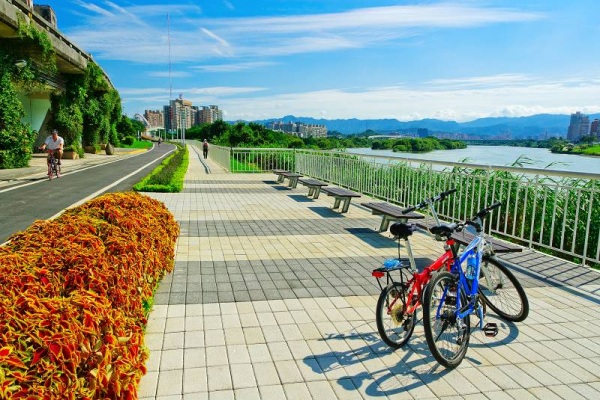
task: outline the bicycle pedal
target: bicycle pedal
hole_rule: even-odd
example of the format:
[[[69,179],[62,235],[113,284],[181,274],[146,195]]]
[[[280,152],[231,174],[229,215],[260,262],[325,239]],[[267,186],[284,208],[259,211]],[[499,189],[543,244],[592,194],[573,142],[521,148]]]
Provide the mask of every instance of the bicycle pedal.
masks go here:
[[[482,329],[486,337],[493,337],[497,336],[499,330],[497,324],[495,323],[486,323],[486,325]]]

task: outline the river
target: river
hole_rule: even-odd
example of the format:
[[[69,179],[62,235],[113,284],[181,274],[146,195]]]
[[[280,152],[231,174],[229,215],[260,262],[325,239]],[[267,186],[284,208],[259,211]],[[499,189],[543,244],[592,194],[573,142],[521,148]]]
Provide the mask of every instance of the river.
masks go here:
[[[369,148],[359,148],[347,149],[347,153],[381,156],[386,156],[425,160],[457,162],[462,162],[498,166],[510,166],[521,156],[528,157],[534,163],[523,167],[575,172],[600,173],[600,157],[562,154],[551,153],[549,149],[503,146],[479,146],[469,145],[466,149],[446,150],[437,150],[425,153],[416,153],[394,152],[390,150],[373,150]]]

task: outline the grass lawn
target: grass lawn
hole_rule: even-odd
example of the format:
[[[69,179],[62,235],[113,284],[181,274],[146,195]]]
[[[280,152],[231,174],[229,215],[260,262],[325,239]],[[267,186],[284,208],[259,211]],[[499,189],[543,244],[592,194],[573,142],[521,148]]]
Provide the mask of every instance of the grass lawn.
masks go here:
[[[144,149],[148,149],[152,147],[152,142],[145,140],[136,140],[132,145],[128,145],[122,144],[118,147],[123,148],[131,148]]]
[[[582,150],[581,152],[582,154],[591,155],[596,155],[600,156],[600,145],[595,145],[590,147],[589,147]]]

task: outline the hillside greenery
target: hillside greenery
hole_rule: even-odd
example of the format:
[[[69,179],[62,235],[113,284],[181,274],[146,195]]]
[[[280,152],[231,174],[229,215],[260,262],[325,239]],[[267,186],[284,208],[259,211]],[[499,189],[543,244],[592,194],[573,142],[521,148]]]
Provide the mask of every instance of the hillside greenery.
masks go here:
[[[276,148],[294,148],[330,150],[334,149],[355,148],[392,149],[396,151],[407,151],[424,152],[439,149],[465,148],[466,144],[460,141],[434,138],[407,138],[384,140],[375,140],[367,138],[376,133],[372,131],[367,131],[361,134],[344,136],[340,135],[330,135],[326,137],[314,137],[302,138],[289,134],[268,129],[263,124],[239,122],[233,125],[223,121],[192,127],[186,131],[186,139],[206,140],[213,144],[229,147]]]

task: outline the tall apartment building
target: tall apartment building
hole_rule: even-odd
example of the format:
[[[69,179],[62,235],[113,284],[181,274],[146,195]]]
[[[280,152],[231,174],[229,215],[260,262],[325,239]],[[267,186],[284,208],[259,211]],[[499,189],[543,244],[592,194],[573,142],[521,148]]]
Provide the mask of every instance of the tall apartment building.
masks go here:
[[[195,119],[193,107],[191,101],[182,99],[184,95],[180,94],[179,99],[171,100],[169,105],[164,107],[164,126],[167,131],[172,131],[183,128],[187,129],[192,126]]]
[[[585,136],[589,134],[590,128],[589,116],[586,115],[579,112],[574,113],[576,114],[571,114],[570,123],[568,130],[567,136],[567,140],[572,141],[578,141],[580,137]]]
[[[223,120],[222,110],[219,110],[218,106],[214,105],[208,106],[202,106],[198,110],[198,124],[209,123],[213,123],[217,121]]]
[[[146,119],[152,127],[163,127],[164,125],[164,120],[163,111],[157,110],[145,110],[144,114],[144,118],[146,118]]]
[[[598,119],[594,119],[591,124],[590,129],[590,135],[594,137],[597,141],[598,140],[600,139],[600,120]]]
[[[292,122],[274,121],[274,122],[266,124],[267,128],[275,131],[279,131],[295,135],[303,138],[312,137],[327,137],[327,129],[325,125],[312,124],[308,124],[300,122]]]
[[[194,126],[204,123],[211,123],[223,119],[222,111],[216,105],[204,106],[194,106],[191,101],[183,99],[181,93],[179,97],[180,98],[170,101],[169,105],[165,105],[163,108],[164,122],[164,126],[167,131],[174,131],[183,128],[187,129]]]

